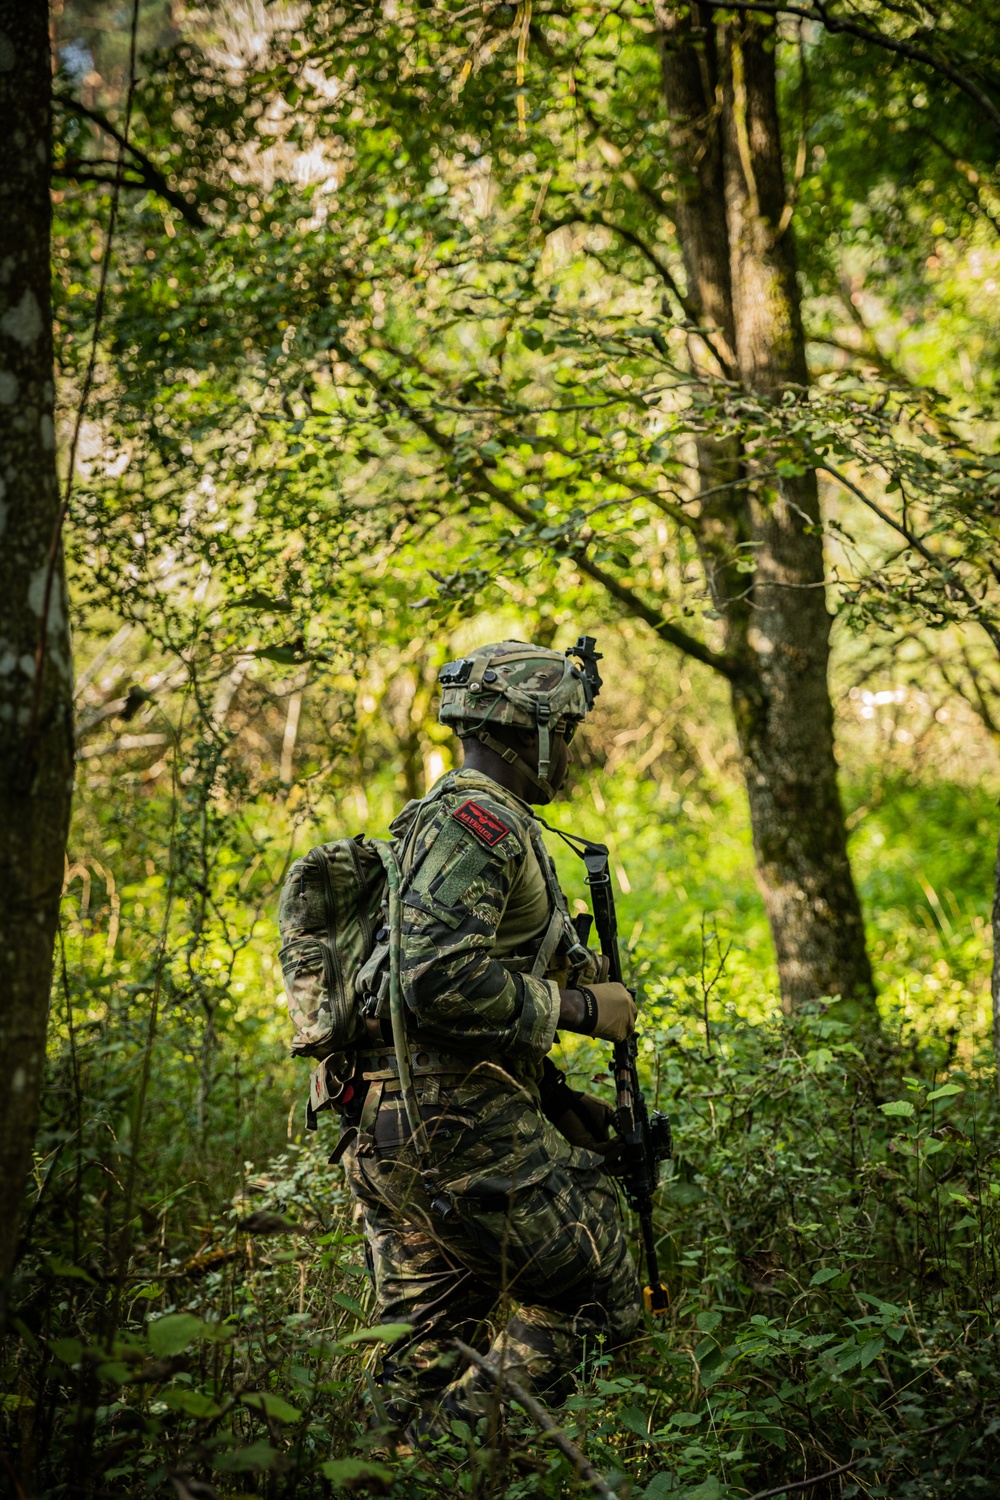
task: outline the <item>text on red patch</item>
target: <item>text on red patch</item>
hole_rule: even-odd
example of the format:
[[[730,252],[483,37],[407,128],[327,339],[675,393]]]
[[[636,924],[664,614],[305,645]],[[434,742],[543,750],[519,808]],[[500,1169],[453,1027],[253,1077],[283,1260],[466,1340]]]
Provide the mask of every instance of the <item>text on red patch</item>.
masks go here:
[[[468,800],[451,815],[466,827],[488,847],[492,848],[500,842],[511,830],[499,817],[473,800]]]

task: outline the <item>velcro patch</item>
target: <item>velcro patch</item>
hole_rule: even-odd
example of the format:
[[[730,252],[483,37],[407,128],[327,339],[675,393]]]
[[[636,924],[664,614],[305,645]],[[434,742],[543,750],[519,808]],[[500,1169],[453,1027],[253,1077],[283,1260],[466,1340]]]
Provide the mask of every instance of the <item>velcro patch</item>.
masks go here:
[[[452,814],[453,818],[468,829],[489,848],[496,846],[512,831],[508,825],[494,813],[470,799]]]

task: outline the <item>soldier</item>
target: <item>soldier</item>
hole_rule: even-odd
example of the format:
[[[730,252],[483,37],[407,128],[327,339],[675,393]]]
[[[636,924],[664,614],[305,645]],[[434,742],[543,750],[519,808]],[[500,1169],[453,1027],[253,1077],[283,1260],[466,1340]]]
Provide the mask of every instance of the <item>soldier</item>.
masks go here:
[[[355,1076],[365,1083],[343,1121],[360,1131],[343,1155],[350,1188],[361,1207],[381,1321],[412,1324],[413,1334],[386,1354],[381,1375],[390,1417],[415,1433],[439,1431],[442,1416],[474,1422],[489,1409],[493,1385],[481,1372],[457,1365],[451,1339],[482,1340],[498,1312],[508,1320],[492,1337],[486,1359],[550,1400],[560,1400],[586,1349],[613,1348],[633,1335],[641,1320],[638,1280],[618,1217],[616,1191],[605,1170],[611,1106],[572,1091],[547,1057],[558,1029],[622,1041],[635,1025],[636,1009],[628,989],[606,981],[604,961],[580,944],[529,803],[546,804],[560,791],[572,762],[571,739],[590,708],[594,686],[569,656],[513,640],[479,649],[442,670],[441,722],[452,725],[463,742],[464,764],[403,810],[391,827],[402,875],[402,976],[412,1071],[428,1146],[421,1152],[411,1137],[390,1036],[371,1020],[372,1045],[360,1051]]]

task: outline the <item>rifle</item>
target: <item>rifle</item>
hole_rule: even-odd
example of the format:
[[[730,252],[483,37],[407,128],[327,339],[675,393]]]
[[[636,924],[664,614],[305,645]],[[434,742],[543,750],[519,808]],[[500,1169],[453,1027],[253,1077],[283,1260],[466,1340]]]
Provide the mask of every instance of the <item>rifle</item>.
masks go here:
[[[637,1040],[634,1032],[624,1042],[614,1043],[613,1062],[616,1096],[616,1129],[623,1146],[623,1184],[627,1200],[639,1219],[648,1280],[643,1292],[646,1311],[653,1315],[665,1312],[669,1302],[667,1289],[660,1279],[652,1216],[653,1195],[658,1183],[661,1163],[672,1156],[672,1138],[668,1115],[660,1111],[649,1112],[639,1082],[637,1066]],[[565,833],[538,819],[549,831],[557,833],[584,861],[601,951],[609,960],[609,980],[623,983],[617,932],[617,918],[609,868],[609,847]],[[586,944],[591,922],[590,914],[583,914],[573,921],[582,946]]]

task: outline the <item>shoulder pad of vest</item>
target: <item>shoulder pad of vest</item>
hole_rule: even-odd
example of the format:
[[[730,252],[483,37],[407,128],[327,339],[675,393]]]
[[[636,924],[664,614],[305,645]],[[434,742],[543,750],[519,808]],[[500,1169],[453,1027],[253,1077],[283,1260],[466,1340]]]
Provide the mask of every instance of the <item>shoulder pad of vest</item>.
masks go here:
[[[439,826],[443,823],[456,823],[470,834],[484,847],[509,858],[523,852],[530,840],[518,814],[499,800],[479,791],[471,792],[456,789],[442,800],[440,810],[435,819]]]

